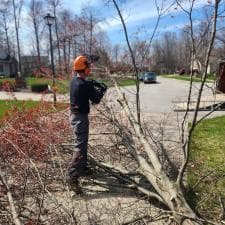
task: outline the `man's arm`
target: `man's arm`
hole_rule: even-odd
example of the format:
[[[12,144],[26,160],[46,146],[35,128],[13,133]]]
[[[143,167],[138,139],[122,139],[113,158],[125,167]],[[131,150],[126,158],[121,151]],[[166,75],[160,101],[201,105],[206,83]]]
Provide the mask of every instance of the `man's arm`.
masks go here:
[[[93,80],[89,80],[91,81],[88,81],[90,93],[89,95],[89,99],[90,99],[92,103],[96,104],[100,103],[101,100],[105,93],[107,89],[107,86],[104,84],[100,84],[100,83]]]

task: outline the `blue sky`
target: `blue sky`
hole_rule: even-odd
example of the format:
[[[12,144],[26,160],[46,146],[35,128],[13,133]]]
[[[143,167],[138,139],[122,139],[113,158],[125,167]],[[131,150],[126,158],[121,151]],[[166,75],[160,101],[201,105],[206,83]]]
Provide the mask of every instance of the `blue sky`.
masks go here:
[[[154,0],[122,0],[120,5],[127,27],[129,33],[131,38],[135,36],[139,36],[139,38],[149,37],[151,34],[155,26],[157,17],[157,12]],[[123,32],[122,31],[121,21],[119,19],[115,8],[112,3],[108,4],[105,4],[106,1],[102,0],[77,1],[71,0],[64,0],[65,7],[79,14],[81,8],[87,5],[92,7],[98,14],[101,19],[105,19],[105,21],[99,23],[99,25],[102,29],[106,31],[110,39],[114,44],[118,43],[122,43],[125,41]],[[169,7],[173,0],[158,0],[159,7],[163,1],[163,14],[159,24],[157,36],[166,31],[174,31],[176,32],[183,28],[188,22],[187,18],[182,11],[175,6]],[[196,0],[194,13],[197,17],[203,5],[208,4],[208,0]],[[189,0],[184,0],[183,8],[188,9],[189,7]],[[198,23],[198,20],[193,22]]]
[[[127,28],[130,38],[131,39],[138,36],[139,39],[149,39],[155,26],[156,21],[157,17],[157,12],[155,4],[155,0],[121,0],[119,5],[126,23]],[[63,8],[67,9],[79,15],[82,8],[86,6],[91,7],[94,11],[96,15],[102,21],[97,25],[106,32],[113,45],[114,44],[125,44],[125,39],[124,34],[122,30],[122,25],[115,8],[112,2],[106,5],[107,0],[61,0]],[[185,26],[188,22],[187,18],[182,11],[174,6],[169,8],[173,0],[157,0],[160,7],[163,1],[163,14],[161,19],[159,25],[155,38],[159,37],[163,32],[168,31],[177,32]],[[203,5],[208,4],[208,0],[195,0],[195,6],[194,13],[195,17],[199,17]],[[30,33],[30,28],[26,25],[23,31],[21,29],[21,38],[25,39]],[[189,0],[183,0],[183,7],[188,10],[189,7]],[[30,0],[25,0],[26,6]],[[24,52],[29,48],[24,46]],[[26,17],[26,10],[24,13],[24,17]],[[195,24],[199,23],[196,19]],[[48,9],[46,9],[47,14]]]

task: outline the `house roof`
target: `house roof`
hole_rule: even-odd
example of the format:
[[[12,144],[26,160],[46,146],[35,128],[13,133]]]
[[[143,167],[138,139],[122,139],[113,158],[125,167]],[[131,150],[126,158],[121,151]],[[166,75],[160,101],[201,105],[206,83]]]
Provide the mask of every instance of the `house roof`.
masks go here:
[[[224,64],[225,62],[225,58],[223,58],[219,60],[219,64]]]
[[[9,55],[4,49],[0,48],[0,62],[3,63],[17,63],[17,61],[15,57]]]
[[[8,54],[2,49],[0,49],[0,60],[4,61],[2,60],[7,61],[9,61],[11,57],[8,55],[10,54]]]
[[[31,56],[21,56],[21,61],[24,62],[29,62],[34,63],[32,62],[37,62],[38,58],[38,56],[34,56],[30,55]],[[41,63],[43,60],[43,62],[47,62],[48,60],[48,56],[40,56]]]

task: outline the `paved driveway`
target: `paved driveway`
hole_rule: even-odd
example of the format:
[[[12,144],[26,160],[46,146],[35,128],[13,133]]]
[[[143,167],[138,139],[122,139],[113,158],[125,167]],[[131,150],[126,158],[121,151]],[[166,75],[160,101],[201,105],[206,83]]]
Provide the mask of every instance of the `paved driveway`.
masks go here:
[[[189,88],[189,82],[173,79],[158,77],[158,82],[155,84],[145,84],[141,83],[140,88],[140,92],[141,110],[144,112],[168,112],[174,109],[174,105],[173,101],[186,101],[188,96]],[[128,96],[130,101],[134,103],[135,96],[134,95],[135,91],[135,87],[127,87],[125,92]],[[194,83],[193,87],[193,91],[192,100],[196,99],[197,95],[197,92],[199,88],[199,83]],[[208,88],[204,88],[203,96],[207,96],[212,95],[212,91]],[[211,86],[213,84],[208,84]]]
[[[189,91],[189,82],[175,79],[168,78],[158,77],[158,82],[155,84],[146,84],[140,83],[140,95],[141,111],[144,113],[151,113],[157,115],[172,113],[177,107],[175,102],[186,102]],[[123,89],[129,101],[135,109],[135,93],[136,89],[135,86],[128,86]],[[204,100],[210,100],[214,99],[213,95],[212,88],[214,88],[214,83],[207,83],[207,84],[203,91],[202,98]],[[190,99],[193,101],[197,99],[197,96],[200,85],[200,83],[195,82],[193,85],[193,93]],[[218,111],[213,113],[214,116],[221,115],[225,114],[225,111]],[[198,114],[203,115],[208,112],[202,112],[202,111]],[[225,96],[220,96],[222,100],[225,100]],[[183,115],[183,111],[178,114]]]

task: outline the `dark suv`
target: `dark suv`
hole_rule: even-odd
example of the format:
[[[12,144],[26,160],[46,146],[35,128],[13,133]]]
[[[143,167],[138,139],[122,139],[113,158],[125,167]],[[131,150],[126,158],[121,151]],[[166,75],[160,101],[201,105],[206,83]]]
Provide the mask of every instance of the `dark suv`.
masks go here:
[[[143,82],[146,83],[156,83],[156,78],[157,74],[154,72],[145,72],[143,76]]]

